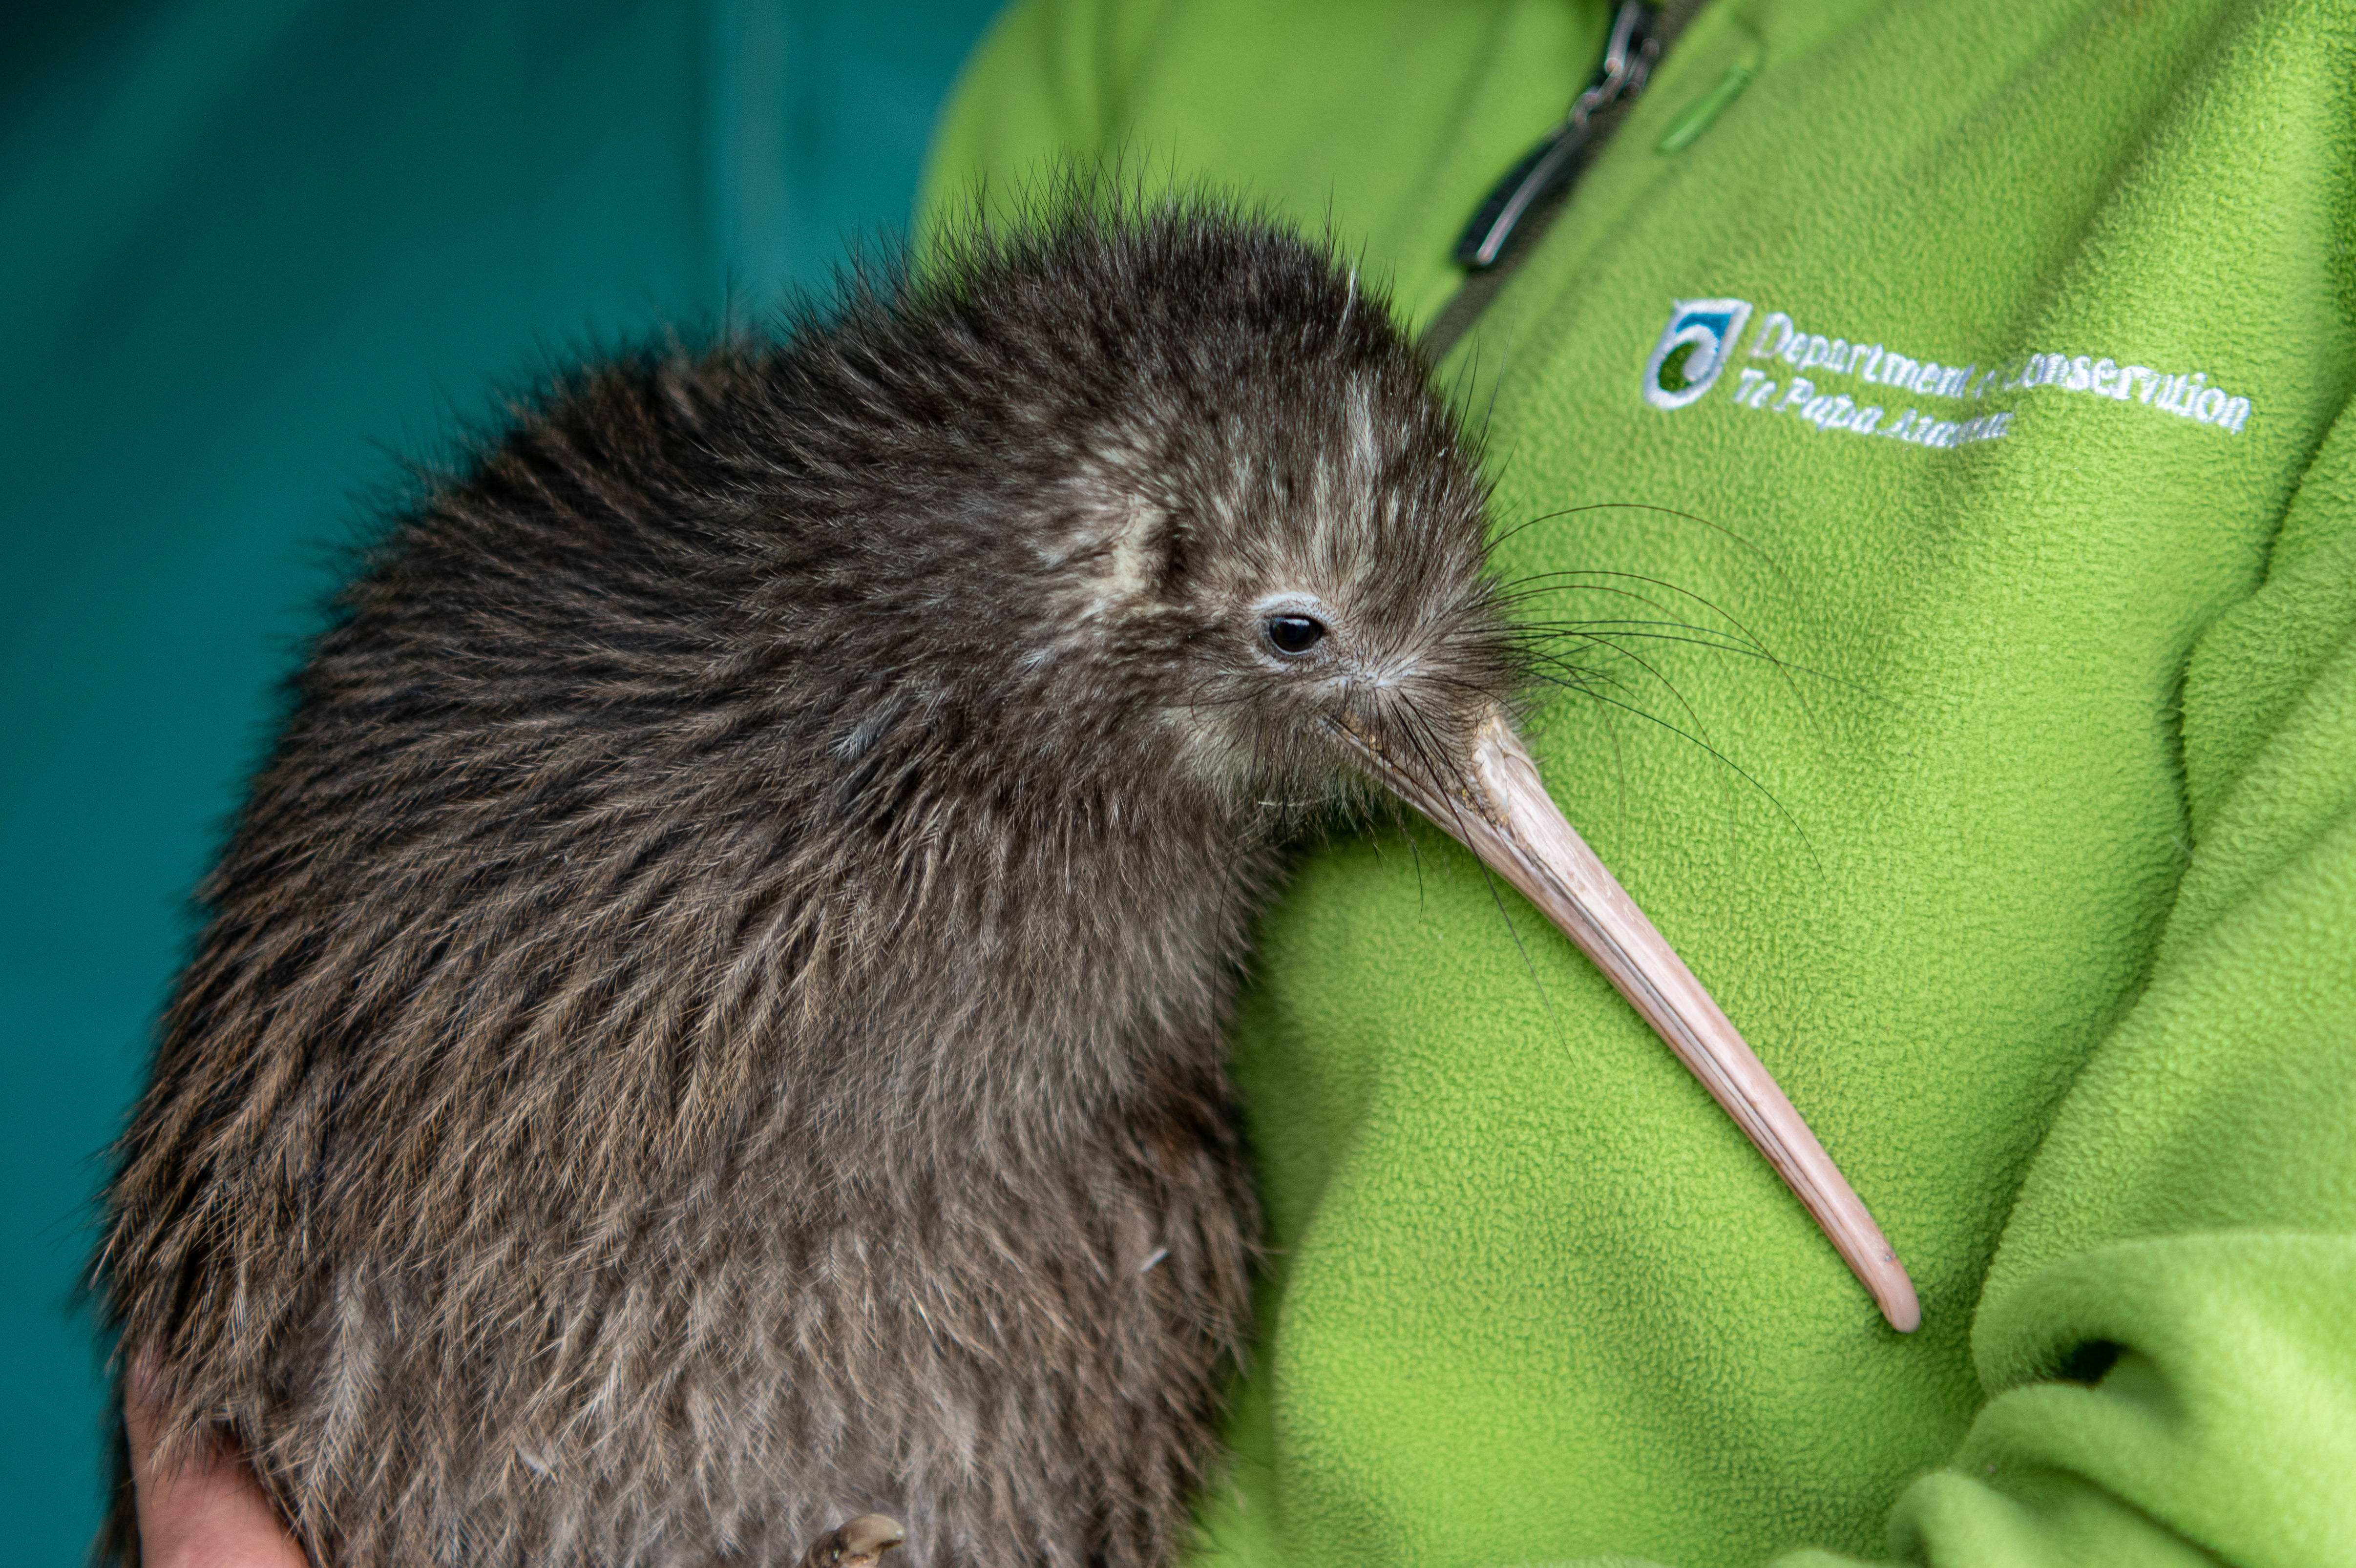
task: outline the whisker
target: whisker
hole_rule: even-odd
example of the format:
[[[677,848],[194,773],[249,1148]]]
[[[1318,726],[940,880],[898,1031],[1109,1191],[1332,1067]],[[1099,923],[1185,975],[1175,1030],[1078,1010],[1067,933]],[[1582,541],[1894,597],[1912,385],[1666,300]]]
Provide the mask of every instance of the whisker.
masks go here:
[[[1723,765],[1745,781],[1773,806],[1802,840],[1821,875],[1824,868],[1809,837],[1790,811],[1758,779],[1706,741],[1681,730],[1674,724],[1633,705],[1600,693],[1589,693],[1598,700],[1623,709],[1699,746]]]
[[[1567,689],[1588,690],[1587,677],[1623,690],[1628,688],[1618,677],[1598,667],[1578,664],[1556,655],[1537,651],[1530,656],[1537,663],[1556,666],[1567,673],[1567,677],[1548,676],[1540,671],[1532,670],[1537,678],[1549,681]]]
[[[1724,535],[1758,558],[1789,587],[1791,579],[1779,563],[1760,546],[1723,525],[1708,518],[1675,508],[1650,504],[1623,502],[1596,502],[1561,509],[1529,518],[1495,536],[1490,542],[1492,550],[1536,524],[1595,510],[1609,509],[1638,510],[1661,514],[1697,524]]]
[[[1706,735],[1707,731],[1697,712],[1675,685],[1655,666],[1639,656],[1621,648],[1608,639],[1596,634],[1581,633],[1576,635],[1590,642],[1607,647],[1643,668],[1669,691],[1687,715],[1697,731]]]
[[[1480,870],[1488,891],[1515,946],[1549,1022],[1560,1026],[1550,997],[1529,949],[1503,897],[1497,878],[1483,858],[1476,854],[1471,857]],[[1410,716],[1409,732],[1430,731],[1430,721],[1411,698],[1404,704]],[[1420,738],[1412,742],[1420,756],[1439,748],[1437,734],[1430,734],[1430,747]],[[1451,800],[1451,816],[1458,815]]]
[[[1576,569],[1539,575],[1546,577],[1601,576],[1644,582],[1688,599],[1711,610],[1734,626],[1751,645],[1777,667],[1795,702],[1813,722],[1815,714],[1783,667],[1785,662],[1778,656],[1740,620],[1708,598],[1667,581],[1639,573],[1597,569]],[[1613,592],[1608,584],[1598,584],[1598,591]],[[1629,593],[1642,602],[1652,603],[1638,594]],[[1539,581],[1536,578],[1522,581]]]
[[[1906,706],[1866,686],[1765,653],[1735,641],[1710,641],[1709,628],[1695,628],[1705,635],[1687,637],[1661,632],[1624,630],[1612,635],[1683,643],[1772,663],[1794,673],[1807,675],[1900,711],[1907,711]],[[1636,627],[1654,624],[1675,625],[1683,624],[1671,622],[1655,623],[1600,621],[1526,624],[1548,635],[1584,635],[1583,628],[1590,625]]]

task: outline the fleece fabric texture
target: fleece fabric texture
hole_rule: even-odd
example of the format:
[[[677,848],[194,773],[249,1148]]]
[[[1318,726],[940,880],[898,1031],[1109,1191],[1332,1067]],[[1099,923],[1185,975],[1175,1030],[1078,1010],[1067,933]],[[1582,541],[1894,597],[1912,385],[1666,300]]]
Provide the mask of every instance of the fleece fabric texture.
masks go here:
[[[1436,832],[1378,828],[1319,848],[1267,924],[1235,1051],[1271,1231],[1257,1350],[1237,1393],[1226,1475],[1201,1506],[1203,1563],[1446,1568],[1630,1558],[1680,1564],[2356,1564],[2356,420],[2346,411],[2356,350],[2356,6],[2344,0],[1718,0],[1702,10],[1539,249],[1441,371],[1488,432],[1499,570],[1558,641],[1531,730],[1553,793],[1752,1040],[1882,1222],[1922,1290],[1922,1330],[1891,1332],[1789,1192],[1569,943]],[[1416,323],[1450,297],[1449,243],[1484,188],[1557,117],[1592,67],[1606,17],[1599,0],[1023,0],[976,56],[937,142],[929,211],[1018,190],[1055,160],[1119,158],[1132,176],[1237,192],[1333,233]]]

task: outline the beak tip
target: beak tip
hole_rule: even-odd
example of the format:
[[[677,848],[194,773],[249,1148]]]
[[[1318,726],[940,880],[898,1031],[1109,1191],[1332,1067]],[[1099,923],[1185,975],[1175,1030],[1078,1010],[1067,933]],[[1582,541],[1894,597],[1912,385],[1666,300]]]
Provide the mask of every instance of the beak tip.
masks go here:
[[[1876,1293],[1880,1296],[1879,1303],[1890,1326],[1900,1334],[1912,1334],[1921,1327],[1922,1316],[1919,1301],[1911,1282],[1893,1258],[1890,1264],[1898,1276],[1884,1292]]]

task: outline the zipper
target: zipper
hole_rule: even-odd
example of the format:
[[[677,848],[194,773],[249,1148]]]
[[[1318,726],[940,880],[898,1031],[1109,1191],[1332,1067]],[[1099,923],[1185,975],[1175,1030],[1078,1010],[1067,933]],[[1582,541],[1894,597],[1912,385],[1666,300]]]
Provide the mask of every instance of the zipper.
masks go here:
[[[1670,0],[1668,19],[1647,0],[1622,0],[1614,16],[1597,69],[1560,122],[1507,171],[1479,204],[1451,254],[1468,274],[1465,283],[1419,337],[1419,347],[1432,364],[1441,359],[1476,319],[1563,205],[1577,176],[1611,135],[1648,81],[1661,53],[1698,5],[1694,0]]]
[[[1567,189],[1580,167],[1579,155],[1591,138],[1598,111],[1641,94],[1660,51],[1655,8],[1643,0],[1623,0],[1615,16],[1601,60],[1589,86],[1574,100],[1564,120],[1515,165],[1484,198],[1457,242],[1452,258],[1470,272],[1483,272],[1498,264],[1525,220]]]

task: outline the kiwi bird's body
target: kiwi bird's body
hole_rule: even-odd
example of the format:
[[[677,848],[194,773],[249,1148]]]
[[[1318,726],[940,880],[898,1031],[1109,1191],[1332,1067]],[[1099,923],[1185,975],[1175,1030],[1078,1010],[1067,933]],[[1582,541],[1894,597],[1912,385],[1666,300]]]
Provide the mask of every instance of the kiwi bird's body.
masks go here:
[[[1253,1212],[1221,1065],[1221,1038],[1256,912],[1279,880],[1284,839],[1350,788],[1345,731],[1405,754],[1440,746],[1513,683],[1482,569],[1480,488],[1456,428],[1376,302],[1324,254],[1263,226],[1198,210],[1057,221],[1027,240],[968,240],[935,271],[870,291],[791,338],[609,363],[568,379],[391,531],[299,676],[293,715],[204,893],[208,913],[112,1187],[102,1285],[131,1353],[155,1359],[175,1431],[224,1424],[315,1557],[352,1565],[793,1563],[817,1531],[870,1509],[899,1520],[918,1564],[1155,1564],[1172,1556],[1209,1453],[1224,1364],[1245,1331]]]

